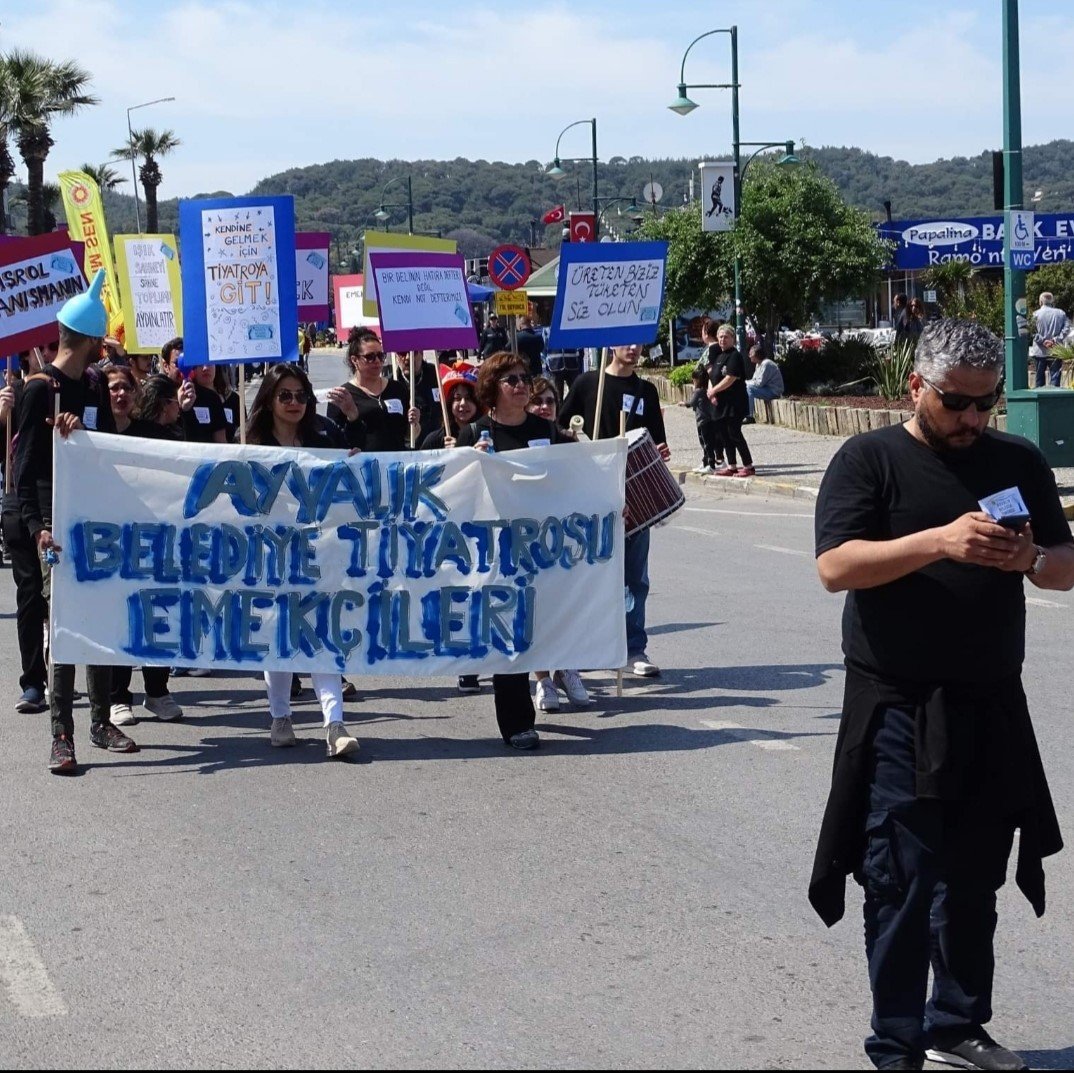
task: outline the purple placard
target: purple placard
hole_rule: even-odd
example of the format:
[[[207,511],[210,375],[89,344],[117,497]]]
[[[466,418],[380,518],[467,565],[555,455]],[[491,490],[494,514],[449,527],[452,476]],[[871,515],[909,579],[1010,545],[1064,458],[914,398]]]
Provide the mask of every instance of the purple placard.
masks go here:
[[[296,282],[298,294],[298,317],[300,321],[328,321],[330,317],[329,292],[329,255],[331,243],[331,234],[326,232],[296,232]]]
[[[371,252],[369,257],[376,290],[383,346],[389,351],[476,349],[478,342],[467,291],[463,257],[457,254],[411,250],[394,252]]]

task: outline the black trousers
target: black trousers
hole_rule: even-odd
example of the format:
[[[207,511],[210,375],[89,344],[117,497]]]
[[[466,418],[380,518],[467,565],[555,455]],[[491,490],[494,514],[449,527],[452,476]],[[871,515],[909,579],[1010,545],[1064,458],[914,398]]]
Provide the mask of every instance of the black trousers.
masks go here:
[[[868,1056],[880,1069],[898,1059],[922,1058],[930,1029],[983,1025],[991,1018],[996,892],[1003,884],[1013,840],[1013,823],[987,814],[978,804],[915,798],[914,713],[899,708],[883,712],[873,748],[866,849],[856,878],[865,890],[864,916],[866,948],[873,999],[872,1034],[864,1043]],[[933,992],[928,996],[929,962],[933,970]]]
[[[493,675],[494,704],[498,726],[505,743],[516,734],[534,728],[536,717],[535,709],[529,687],[529,674],[524,674]]]
[[[698,439],[702,449],[704,465],[714,465],[717,459],[722,457],[723,448],[719,437],[717,424],[715,420],[710,419],[697,422]]]
[[[50,705],[52,732],[54,737],[64,734],[72,740],[74,728],[72,716],[75,673],[75,666],[67,664],[53,664],[50,692]],[[86,665],[87,692],[90,709],[91,724],[111,722],[110,712],[111,700],[111,668],[107,666]]]
[[[47,679],[44,646],[44,632],[48,609],[43,593],[42,565],[36,544],[17,510],[4,509],[2,516],[3,533],[16,589],[16,627],[21,660],[20,688],[24,691],[30,687],[45,690]]]
[[[134,668],[130,666],[116,666],[111,669],[111,703],[132,705],[133,697],[130,688]],[[168,686],[170,669],[166,667],[143,667],[141,671],[143,680],[145,697],[150,698],[157,698],[169,693]]]
[[[734,414],[726,414],[716,419],[717,429],[717,434],[724,450],[724,457],[727,465],[735,467],[737,454],[741,454],[743,465],[752,465],[752,457],[742,431],[742,421],[746,415]]]

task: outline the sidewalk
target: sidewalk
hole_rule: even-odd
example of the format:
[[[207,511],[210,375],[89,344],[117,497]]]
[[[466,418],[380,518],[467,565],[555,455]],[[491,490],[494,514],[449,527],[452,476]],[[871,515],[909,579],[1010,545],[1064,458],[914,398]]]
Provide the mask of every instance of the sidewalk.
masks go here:
[[[790,497],[815,501],[824,473],[832,457],[845,441],[843,437],[812,434],[770,425],[748,425],[743,430],[757,469],[758,476],[744,479],[703,476],[689,472],[702,461],[693,410],[666,403],[663,408],[665,425],[672,453],[671,470],[683,483],[727,493]],[[1059,468],[1054,471],[1067,516],[1074,519],[1074,468]]]

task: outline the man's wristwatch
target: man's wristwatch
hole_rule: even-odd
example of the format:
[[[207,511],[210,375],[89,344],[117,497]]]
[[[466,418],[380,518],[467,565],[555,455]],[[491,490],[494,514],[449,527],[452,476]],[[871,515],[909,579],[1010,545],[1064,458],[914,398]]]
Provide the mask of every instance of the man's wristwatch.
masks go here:
[[[1040,573],[1043,568],[1047,558],[1045,550],[1041,547],[1035,545],[1036,554],[1032,564],[1025,572],[1026,576],[1035,576]]]

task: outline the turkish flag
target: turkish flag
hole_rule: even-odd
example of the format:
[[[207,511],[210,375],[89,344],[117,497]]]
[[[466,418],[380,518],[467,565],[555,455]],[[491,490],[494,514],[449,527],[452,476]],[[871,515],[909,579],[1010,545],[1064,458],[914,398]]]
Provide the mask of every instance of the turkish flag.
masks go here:
[[[573,243],[591,242],[595,240],[596,222],[595,214],[583,212],[571,212],[569,220],[569,240]]]
[[[546,225],[562,222],[565,217],[565,205],[560,205],[546,212],[542,218],[542,223]]]

